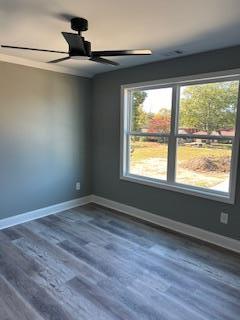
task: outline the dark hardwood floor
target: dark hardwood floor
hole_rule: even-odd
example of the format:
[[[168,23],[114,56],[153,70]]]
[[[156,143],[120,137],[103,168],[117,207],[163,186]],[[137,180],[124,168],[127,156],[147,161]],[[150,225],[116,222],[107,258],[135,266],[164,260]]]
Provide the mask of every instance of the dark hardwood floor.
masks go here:
[[[94,205],[88,205],[0,231],[0,320],[72,320],[113,320],[117,319],[128,320],[156,319],[171,320],[240,320],[240,256],[143,223],[107,209]]]

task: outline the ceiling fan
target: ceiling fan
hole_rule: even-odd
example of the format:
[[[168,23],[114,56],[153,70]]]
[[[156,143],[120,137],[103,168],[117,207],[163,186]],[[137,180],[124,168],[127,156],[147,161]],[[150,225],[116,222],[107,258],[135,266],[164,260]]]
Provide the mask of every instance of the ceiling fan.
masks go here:
[[[76,17],[71,19],[71,29],[78,32],[76,33],[61,32],[63,36],[67,42],[69,47],[69,52],[42,49],[23,47],[19,47],[7,45],[1,45],[2,48],[6,48],[26,50],[55,53],[62,54],[68,54],[64,57],[56,60],[49,61],[49,63],[56,63],[60,62],[74,58],[87,59],[96,62],[104,64],[113,65],[120,65],[116,62],[104,58],[102,57],[115,56],[138,55],[150,55],[152,54],[151,50],[118,50],[96,51],[92,51],[90,42],[85,40],[81,33],[88,30],[88,21],[83,18]]]

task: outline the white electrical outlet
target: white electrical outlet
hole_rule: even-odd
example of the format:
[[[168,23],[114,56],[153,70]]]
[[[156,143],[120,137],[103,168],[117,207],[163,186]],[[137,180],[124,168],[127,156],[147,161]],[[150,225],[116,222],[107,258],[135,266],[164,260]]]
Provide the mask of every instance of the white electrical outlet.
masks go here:
[[[76,190],[80,190],[81,186],[80,182],[76,182]]]
[[[220,218],[220,222],[224,224],[228,224],[228,213],[222,212],[221,213]]]

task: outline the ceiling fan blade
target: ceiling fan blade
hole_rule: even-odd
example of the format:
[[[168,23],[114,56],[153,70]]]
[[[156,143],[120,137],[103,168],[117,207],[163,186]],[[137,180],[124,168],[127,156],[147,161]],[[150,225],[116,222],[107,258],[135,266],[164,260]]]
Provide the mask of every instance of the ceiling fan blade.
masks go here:
[[[153,51],[145,49],[140,50],[142,49],[138,50],[116,50],[98,51],[94,51],[92,52],[93,56],[117,56],[134,55],[151,55]]]
[[[62,32],[63,37],[64,37],[67,42],[69,46],[69,51],[74,52],[81,54],[87,55],[86,54],[84,43],[81,36],[77,34],[72,33]]]
[[[71,56],[67,56],[69,57],[66,57],[54,60],[47,62],[50,63],[56,63],[71,59]]]
[[[97,57],[93,56],[93,57],[89,59],[89,60],[100,63],[105,64],[116,66],[120,64],[119,63],[106,59],[99,57]]]
[[[46,52],[57,53],[64,54],[68,54],[68,52],[60,51],[51,50],[43,49],[32,48],[24,47],[11,46],[7,45],[1,45],[2,48],[4,48],[16,49],[27,50],[33,51]]]

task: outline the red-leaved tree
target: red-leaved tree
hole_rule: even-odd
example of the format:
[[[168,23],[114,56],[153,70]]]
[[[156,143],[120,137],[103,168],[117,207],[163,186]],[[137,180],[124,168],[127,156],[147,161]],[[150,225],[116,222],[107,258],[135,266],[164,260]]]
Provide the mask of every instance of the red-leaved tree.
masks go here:
[[[162,113],[158,113],[154,115],[154,116],[149,122],[148,132],[151,133],[169,133],[170,129],[170,114],[168,113],[160,114]]]

